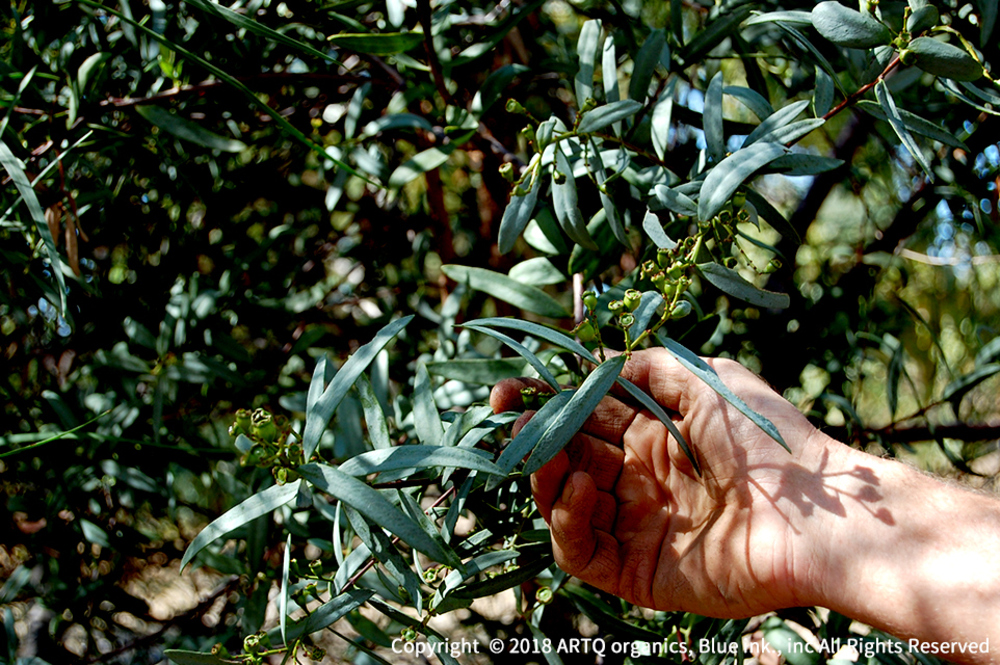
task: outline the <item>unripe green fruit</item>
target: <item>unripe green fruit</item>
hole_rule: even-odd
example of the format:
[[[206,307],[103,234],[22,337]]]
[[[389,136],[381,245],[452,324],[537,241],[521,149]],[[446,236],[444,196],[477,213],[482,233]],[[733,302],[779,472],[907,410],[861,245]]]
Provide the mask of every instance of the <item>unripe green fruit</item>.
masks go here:
[[[506,106],[507,113],[523,114],[525,113],[525,109],[518,101],[513,99],[508,99]]]
[[[513,164],[509,162],[502,164],[499,168],[499,172],[504,179],[508,182],[513,182],[516,178]]]
[[[239,431],[245,434],[252,434],[252,415],[250,411],[246,409],[239,409],[236,413],[236,420],[235,424]]]
[[[891,43],[892,36],[887,27],[874,18],[851,9],[833,0],[818,3],[811,11],[814,26],[821,35],[835,44],[849,48],[866,49]]]
[[[658,265],[662,268],[667,268],[672,264],[672,259],[670,250],[662,249],[657,250],[657,261]]]
[[[635,322],[635,317],[631,314],[625,314],[620,317],[618,322],[620,327],[624,329],[630,328]]]
[[[617,314],[621,312],[625,309],[625,305],[623,301],[619,300],[613,300],[608,305],[608,310],[613,314]]]
[[[625,292],[623,301],[626,309],[633,312],[639,305],[642,297],[642,293],[635,289],[630,289]]]
[[[776,259],[771,259],[765,267],[763,272],[766,274],[770,274],[775,272],[781,268],[782,264],[780,260]]]
[[[536,601],[540,604],[544,605],[550,603],[553,598],[553,593],[551,587],[540,587],[536,593]]]
[[[597,294],[593,291],[588,290],[582,294],[582,299],[583,303],[587,309],[592,311],[597,308],[598,301]]]
[[[254,432],[261,440],[268,442],[274,442],[278,435],[278,429],[270,413],[263,409],[256,409],[251,416],[251,421]]]
[[[664,272],[660,272],[652,276],[651,280],[653,284],[662,293],[667,284],[667,276]]]

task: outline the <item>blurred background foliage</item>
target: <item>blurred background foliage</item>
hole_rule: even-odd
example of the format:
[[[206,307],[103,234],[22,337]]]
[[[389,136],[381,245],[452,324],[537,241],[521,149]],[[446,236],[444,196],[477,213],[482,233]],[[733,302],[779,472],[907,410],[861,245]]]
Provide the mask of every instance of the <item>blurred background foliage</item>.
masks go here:
[[[3,9],[0,68],[4,186],[0,192],[0,398],[0,475],[4,505],[0,527],[0,604],[6,629],[0,659],[31,655],[48,662],[161,662],[165,646],[205,650],[219,642],[233,647],[266,620],[267,596],[281,566],[281,527],[266,519],[238,533],[259,556],[202,555],[205,567],[177,582],[178,559],[202,526],[261,487],[269,474],[242,467],[228,430],[235,409],[264,407],[294,419],[302,413],[315,359],[326,354],[341,362],[395,317],[418,315],[374,365],[372,380],[403,441],[413,426],[408,394],[417,360],[431,363],[439,409],[464,409],[484,399],[499,370],[460,382],[448,374],[448,360],[497,357],[500,349],[454,326],[480,316],[520,314],[515,304],[450,282],[440,267],[458,263],[506,273],[525,260],[549,256],[553,270],[536,282],[573,312],[573,272],[607,286],[632,279],[650,250],[635,211],[624,246],[605,233],[597,253],[523,238],[505,255],[497,250],[497,230],[511,191],[500,166],[523,167],[531,157],[524,117],[504,108],[511,97],[536,118],[559,117],[571,127],[577,110],[578,40],[584,21],[598,19],[615,41],[620,85],[627,89],[638,53],[654,30],[662,30],[669,50],[650,76],[657,96],[671,83],[673,109],[665,164],[677,174],[694,174],[706,144],[701,124],[708,81],[721,70],[728,85],[749,86],[779,107],[816,96],[818,55],[829,60],[849,95],[869,76],[865,51],[837,47],[800,25],[812,48],[772,22],[741,26],[751,11],[810,10],[814,3],[674,0],[480,2],[249,0],[222,7],[206,0],[121,2],[11,0]],[[881,454],[912,456],[928,467],[992,487],[998,470],[1000,321],[996,87],[983,82],[981,96],[910,67],[887,79],[898,106],[936,122],[964,147],[919,138],[935,179],[927,178],[885,121],[849,106],[798,144],[808,152],[845,161],[840,168],[813,176],[765,175],[755,183],[803,240],[762,225],[757,239],[775,248],[784,265],[757,283],[791,295],[791,307],[779,312],[750,306],[700,282],[693,288],[702,313],[669,329],[693,351],[740,359],[842,440]],[[944,21],[996,63],[995,2],[936,2]],[[348,397],[323,444],[331,458],[344,459],[364,449],[360,400]],[[577,590],[554,601],[548,634],[579,630],[591,604]],[[352,613],[355,647],[336,646],[335,657],[359,663],[390,629]],[[462,621],[491,635],[532,635],[522,617],[490,618],[473,608]],[[645,615],[624,607],[611,613],[667,635],[698,619]],[[729,96],[722,107],[732,139],[757,121]],[[636,209],[633,185],[619,179],[613,189],[623,210]],[[580,188],[580,209],[600,209],[597,189]],[[650,152],[649,128],[638,124],[631,140]],[[906,3],[880,3],[890,24]],[[684,220],[672,219],[671,234],[686,235]],[[310,540],[312,558],[331,554]]]

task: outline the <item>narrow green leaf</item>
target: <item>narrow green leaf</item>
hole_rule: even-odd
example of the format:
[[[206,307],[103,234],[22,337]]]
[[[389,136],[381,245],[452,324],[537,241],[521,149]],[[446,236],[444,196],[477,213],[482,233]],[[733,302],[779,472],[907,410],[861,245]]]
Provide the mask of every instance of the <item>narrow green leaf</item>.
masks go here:
[[[390,440],[387,419],[370,381],[367,375],[362,373],[354,384],[357,391],[364,412],[364,416],[370,440],[375,449],[382,450],[390,448],[392,444]]]
[[[908,48],[916,57],[916,66],[924,71],[935,75],[962,81],[975,81],[982,77],[984,73],[983,66],[964,49],[938,40],[931,37],[918,37],[909,43]]]
[[[787,294],[763,290],[758,288],[746,280],[735,271],[713,262],[698,264],[697,268],[704,275],[705,279],[724,292],[754,305],[771,309],[784,309],[790,305],[790,300]]]
[[[769,116],[748,135],[743,145],[744,148],[754,143],[759,140],[767,140],[763,138],[772,133],[776,130],[789,124],[811,103],[807,100],[801,100],[792,103],[775,112]]]
[[[206,526],[190,543],[181,560],[181,570],[206,546],[222,536],[270,512],[292,500],[298,492],[301,480],[283,485],[274,485],[251,496]]]
[[[769,101],[759,93],[752,89],[740,86],[725,86],[723,89],[724,94],[734,97],[758,117],[761,121],[765,120],[775,112]]]
[[[703,117],[703,127],[707,147],[706,151],[709,160],[718,165],[726,156],[726,143],[724,135],[723,118],[723,75],[721,70],[712,78],[705,95]]]
[[[521,554],[518,550],[509,549],[488,552],[474,558],[466,563],[464,572],[457,570],[450,572],[435,593],[429,605],[432,610],[441,604],[445,598],[465,581],[485,572],[488,568],[501,564],[519,557]]]
[[[903,109],[897,109],[900,119],[909,131],[938,141],[949,146],[969,150],[968,146],[943,127]],[[889,117],[885,110],[877,103],[867,100],[862,100],[857,103],[856,107],[881,120],[889,121]]]
[[[478,385],[493,386],[502,379],[522,377],[526,366],[524,361],[516,359],[455,359],[444,361],[427,363],[427,368],[430,373],[451,380]]]
[[[281,586],[279,598],[279,625],[281,638],[283,643],[287,643],[286,633],[287,611],[289,587],[288,587],[290,567],[291,532],[287,536],[284,550],[281,581]]]
[[[389,178],[388,185],[393,188],[399,188],[427,172],[438,168],[447,162],[453,152],[463,141],[453,141],[441,147],[433,147],[418,153],[395,169]]]
[[[932,168],[921,149],[906,127],[902,119],[889,90],[884,81],[879,81],[875,86],[875,94],[880,106],[885,113],[891,126],[903,145],[907,149],[924,171],[929,181],[933,183],[934,179]]]
[[[512,195],[502,217],[498,233],[498,249],[501,253],[505,254],[510,252],[532,217],[542,184],[540,175],[535,176],[535,171],[540,172],[540,159],[536,155],[529,164],[527,174],[524,180],[526,186],[531,188],[523,195]],[[566,179],[571,182],[572,173]],[[554,189],[553,196],[557,195]]]
[[[650,128],[651,138],[656,153],[660,160],[664,159],[669,145],[669,132],[672,121],[673,106],[674,102],[673,97],[678,78],[671,78],[665,89],[658,99],[652,111]]]
[[[370,590],[353,589],[336,596],[313,611],[309,616],[294,622],[287,628],[286,635],[288,640],[293,641],[303,636],[315,633],[331,625],[350,612],[358,608],[375,594]]]
[[[795,142],[825,124],[825,120],[821,118],[813,118],[794,122],[757,137],[757,141],[787,145]]]
[[[405,129],[431,131],[433,127],[430,122],[420,116],[408,113],[398,113],[383,116],[365,125],[360,135],[362,139],[377,135],[382,132],[397,129]]]
[[[820,67],[815,67],[815,88],[812,101],[813,114],[817,117],[822,117],[831,109],[834,97],[835,87],[833,80],[827,72]]]
[[[523,283],[534,285],[540,285],[559,284],[567,281],[567,276],[546,257],[536,257],[520,262],[509,271],[508,276]]]
[[[587,226],[578,207],[578,195],[572,166],[560,146],[556,145],[555,150],[554,168],[565,176],[560,183],[553,177],[552,196],[553,206],[560,226],[565,234],[574,242],[589,249],[598,250],[597,246],[587,230]]]
[[[474,98],[469,110],[474,114],[481,117],[502,95],[503,90],[518,76],[531,70],[528,66],[518,64],[504,65],[490,74]]]
[[[563,585],[558,592],[569,597],[582,613],[599,625],[601,629],[619,637],[651,643],[661,643],[664,639],[663,635],[640,627],[619,617],[611,604],[598,598],[595,594],[581,586],[573,585]]]
[[[1000,363],[991,363],[981,366],[969,373],[954,380],[947,385],[942,395],[942,401],[951,401],[957,408],[958,402],[967,392],[986,379],[1000,373]]]
[[[989,42],[991,36],[995,27],[998,13],[998,3],[993,0],[977,0],[981,13],[980,44],[981,48],[985,48]]]
[[[451,594],[457,598],[465,598],[469,599],[490,596],[515,587],[534,579],[553,564],[553,558],[549,554],[529,563],[522,563],[514,570],[458,588]]]
[[[62,269],[63,261],[57,250],[43,211],[33,188],[26,175],[20,162],[4,142],[0,139],[0,163],[11,177],[35,224],[36,231],[41,238],[57,284],[59,297],[59,309],[61,313],[67,312],[66,301],[66,284]]]
[[[303,447],[306,461],[310,459],[315,451],[322,433],[340,402],[361,374],[375,358],[378,353],[413,319],[413,314],[397,320],[387,325],[380,330],[372,341],[362,347],[348,359],[327,387],[314,403],[313,408],[307,411],[303,437]]]
[[[775,425],[767,418],[753,410],[739,397],[728,388],[715,371],[703,360],[679,343],[661,333],[657,333],[657,338],[670,353],[686,368],[747,417],[762,430],[787,450],[791,452]]]
[[[694,217],[698,215],[698,207],[697,203],[687,196],[679,191],[662,184],[659,184],[654,187],[653,192],[656,199],[662,207],[667,209],[676,214]]]
[[[429,446],[438,446],[444,431],[438,410],[433,397],[433,388],[428,371],[424,363],[420,362],[417,366],[415,376],[412,400],[414,425],[418,439],[423,444]]]
[[[790,176],[802,176],[815,175],[831,171],[840,167],[844,164],[843,160],[815,155],[799,153],[790,153],[776,159],[765,168],[769,172],[779,173]]]
[[[597,360],[588,349],[576,341],[564,331],[550,328],[534,322],[519,319],[495,317],[472,320],[465,324],[465,327],[474,326],[481,328],[510,328],[547,341],[562,349],[578,355],[594,364],[598,364]]]
[[[684,47],[680,54],[680,58],[685,68],[690,65],[701,60],[703,56],[707,54],[740,27],[740,23],[750,15],[751,5],[744,5],[721,15],[703,30],[695,35]]]
[[[224,19],[243,29],[276,43],[282,44],[302,53],[318,59],[322,62],[338,62],[328,54],[315,48],[308,44],[290,37],[286,33],[278,31],[251,19],[248,15],[234,11],[223,5],[207,0],[187,0],[193,5],[208,13]]]
[[[562,305],[548,294],[536,287],[519,283],[506,275],[480,268],[451,264],[442,267],[442,271],[450,278],[459,283],[467,284],[470,288],[484,292],[527,311],[544,316],[555,318],[563,318],[571,316]]]
[[[558,392],[548,399],[511,441],[507,444],[496,463],[502,475],[489,478],[487,482],[487,491],[491,491],[530,453],[535,449],[539,441],[554,418],[558,416],[568,403],[574,393],[570,390]]]
[[[418,605],[418,612],[422,597],[420,590],[421,581],[379,525],[370,523],[359,513],[345,504],[337,504],[344,506],[344,511],[354,531],[367,547],[373,557],[382,564],[397,583],[405,588],[414,602]]]
[[[628,240],[618,212],[617,207],[611,198],[606,185],[614,176],[606,177],[603,161],[595,143],[591,140],[590,163],[591,172],[596,182],[599,196],[606,219],[616,239],[622,244],[628,246]],[[622,151],[626,158],[626,162],[620,170],[627,168],[627,155]]]
[[[790,239],[797,244],[801,244],[802,240],[798,232],[773,205],[757,192],[748,187],[745,191],[747,201],[753,206],[760,217],[762,218],[784,237]]]
[[[643,222],[643,229],[647,236],[653,241],[657,248],[670,250],[677,246],[677,243],[671,239],[664,231],[663,227],[658,217],[652,212],[647,210]]]
[[[544,434],[540,438],[524,466],[523,473],[527,475],[535,472],[562,450],[583,425],[599,402],[603,399],[617,379],[626,360],[625,354],[605,361],[592,371],[574,393],[565,406],[549,423]]]
[[[517,341],[504,334],[485,326],[474,325],[474,323],[466,323],[464,327],[487,335],[495,338],[508,346],[526,360],[539,375],[544,380],[555,390],[561,390],[557,381],[537,356]]]
[[[743,27],[747,27],[758,24],[772,22],[779,22],[803,26],[812,26],[812,16],[811,12],[799,10],[784,10],[765,13],[756,13],[743,23]]]
[[[898,404],[899,384],[901,376],[902,365],[904,357],[904,346],[894,339],[895,345],[888,368],[886,388],[887,392],[887,398],[890,414],[890,418],[895,419]]]
[[[666,44],[664,30],[657,29],[652,31],[644,41],[635,57],[629,88],[629,97],[636,102],[643,103],[647,96],[656,65],[660,62],[662,52]]]
[[[436,561],[459,568],[463,565],[456,553],[439,538],[433,538],[385,498],[382,494],[360,481],[334,467],[328,465],[311,463],[298,468],[301,476],[317,487],[348,505],[374,523],[378,524],[400,538],[400,540],[415,549],[426,554]]]
[[[708,221],[723,208],[734,192],[761,168],[786,153],[786,149],[778,144],[761,142],[742,148],[729,156],[709,171],[702,185],[698,206],[698,218],[702,221]]]
[[[602,75],[604,91],[604,98],[606,103],[613,103],[621,100],[617,70],[617,55],[613,36],[609,35],[605,40],[602,55]],[[616,122],[613,126],[613,130],[616,136],[621,136],[621,124]]]
[[[495,464],[478,452],[459,448],[434,445],[408,445],[398,446],[385,450],[375,450],[356,455],[339,466],[340,471],[351,476],[362,477],[375,473],[404,469],[424,469],[437,467],[470,469],[492,474],[499,474],[500,470]]]
[[[355,52],[379,56],[391,55],[408,51],[423,42],[423,34],[418,32],[409,32],[407,33],[359,33],[342,33],[329,36],[328,40],[336,47]]]
[[[575,90],[578,108],[582,108],[587,99],[593,98],[593,84],[596,59],[599,47],[599,41],[602,25],[600,20],[595,19],[586,21],[583,26],[577,43],[577,53],[579,60],[579,65],[575,80]]]
[[[137,112],[149,122],[178,137],[204,147],[232,153],[241,151],[247,147],[243,142],[233,139],[229,139],[209,131],[197,124],[171,113],[163,108],[156,106],[139,105],[135,107]]]
[[[601,130],[611,124],[636,114],[644,106],[639,102],[632,100],[620,100],[593,109],[584,113],[577,128],[579,134],[593,133]]]
[[[197,652],[188,650],[172,649],[167,649],[163,653],[169,660],[178,665],[233,665],[244,662],[242,660],[230,658],[223,658],[208,652]]]

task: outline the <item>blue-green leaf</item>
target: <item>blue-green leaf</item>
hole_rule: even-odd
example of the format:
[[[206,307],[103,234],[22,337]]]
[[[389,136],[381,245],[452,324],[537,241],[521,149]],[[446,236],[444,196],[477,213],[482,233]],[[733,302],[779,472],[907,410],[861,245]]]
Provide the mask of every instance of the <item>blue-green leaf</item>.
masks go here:
[[[438,446],[444,431],[439,412],[433,398],[433,389],[428,371],[424,363],[420,362],[417,366],[412,399],[414,427],[418,438],[421,443],[428,446]]]
[[[775,112],[762,121],[747,137],[743,145],[744,148],[760,140],[768,140],[764,138],[778,129],[790,124],[805,108],[809,106],[809,100],[802,100],[792,103]]]
[[[392,129],[408,129],[412,130],[421,129],[425,131],[430,131],[434,128],[429,121],[422,117],[414,114],[406,113],[398,113],[383,116],[365,125],[359,138],[367,138]]]
[[[698,218],[703,221],[708,221],[723,208],[735,191],[759,169],[786,153],[786,149],[781,145],[773,143],[756,143],[747,147],[742,148],[729,156],[709,171],[701,187],[701,194],[698,204]]]
[[[558,392],[548,399],[511,441],[507,444],[496,463],[502,475],[490,477],[487,482],[487,490],[490,491],[500,484],[503,478],[511,472],[524,457],[534,450],[547,428],[550,421],[560,413],[572,397],[574,391],[567,390]]]
[[[228,511],[205,527],[191,542],[180,561],[182,570],[195,555],[216,539],[264,515],[289,502],[297,495],[301,480],[284,485],[274,485],[255,494]]]
[[[712,78],[705,95],[703,117],[703,127],[707,146],[706,151],[709,160],[717,164],[725,158],[726,152],[726,146],[723,123],[723,75],[721,70]]]
[[[380,330],[372,341],[362,347],[348,359],[327,387],[307,411],[303,439],[303,449],[307,460],[311,458],[317,447],[322,433],[340,402],[360,375],[375,358],[378,353],[413,319],[413,314],[386,325]],[[310,394],[314,393],[311,386]]]
[[[747,281],[735,271],[713,262],[697,264],[699,271],[704,275],[705,279],[724,292],[756,306],[772,309],[785,309],[791,304],[788,294],[779,293],[760,289]]]
[[[407,33],[342,33],[331,35],[327,38],[334,46],[350,51],[378,56],[391,55],[408,51],[423,42],[423,33],[417,32],[409,32]]]
[[[494,103],[500,99],[502,92],[512,80],[521,74],[530,71],[529,67],[518,64],[512,64],[501,67],[489,75],[474,98],[469,110],[474,114],[481,117]]]
[[[317,487],[348,505],[374,523],[378,524],[397,536],[406,544],[440,562],[461,569],[462,563],[458,556],[442,539],[431,537],[428,533],[391,503],[380,493],[364,483],[332,466],[312,463],[299,467],[300,475]]]
[[[492,386],[506,378],[516,378],[524,375],[526,364],[523,360],[508,358],[503,359],[485,358],[476,358],[472,359],[454,359],[427,363],[427,368],[430,373],[448,379],[470,384]]]
[[[575,79],[575,90],[578,108],[582,108],[587,99],[593,98],[593,85],[596,57],[600,46],[599,41],[602,25],[600,20],[594,19],[584,23],[578,40],[577,49],[579,60],[579,67]]]
[[[375,450],[356,455],[339,466],[340,471],[351,476],[362,477],[370,474],[403,469],[422,469],[439,467],[472,469],[492,474],[499,474],[500,470],[492,461],[477,452],[460,448],[434,445],[405,445],[383,450]]]
[[[519,319],[496,317],[490,317],[467,322],[464,327],[474,326],[482,328],[508,328],[526,333],[549,342],[562,349],[578,355],[592,363],[597,364],[597,360],[587,348],[577,342],[564,331],[550,328],[534,322]]]
[[[209,131],[197,124],[171,113],[165,109],[158,106],[140,105],[135,107],[137,112],[149,122],[170,133],[180,138],[211,149],[215,149],[225,152],[239,152],[247,147],[242,141],[224,137]]]
[[[907,149],[924,171],[929,181],[934,182],[933,170],[925,155],[908,130],[884,81],[879,81],[875,86],[875,92],[879,105],[885,113],[891,126],[903,145]]]
[[[968,146],[951,132],[932,122],[903,109],[897,109],[899,117],[903,124],[909,131],[938,141],[949,146],[965,150],[969,150]],[[877,103],[867,100],[861,100],[856,103],[856,107],[881,120],[889,121],[889,117],[885,110]]]
[[[544,316],[555,318],[564,318],[570,315],[563,306],[550,295],[538,288],[518,282],[505,275],[481,268],[451,264],[443,266],[442,270],[448,277],[473,289],[482,291],[522,309]]]
[[[358,608],[374,595],[373,591],[357,589],[353,589],[340,594],[317,608],[308,616],[291,623],[286,630],[286,636],[288,640],[293,641],[304,635],[310,635],[326,628],[350,612]],[[272,631],[268,633],[269,637]]]
[[[663,30],[658,29],[652,31],[644,41],[635,57],[631,80],[629,84],[629,98],[641,103],[645,101],[656,65],[660,62],[662,53],[666,45],[665,34]]]
[[[571,397],[561,411],[547,423],[547,427],[524,466],[523,472],[527,475],[535,472],[562,450],[583,425],[599,402],[603,399],[617,379],[626,360],[625,354],[602,362],[584,381]]]
[[[527,192],[520,195],[516,194],[512,195],[502,217],[498,233],[498,250],[504,254],[510,252],[532,217],[542,185],[540,171],[540,161],[537,155],[529,164],[523,183],[529,188]],[[573,174],[569,174],[567,181],[571,180]]]
[[[659,184],[654,187],[653,192],[657,202],[663,207],[676,214],[695,217],[698,213],[698,206],[693,200],[678,190],[674,189],[662,184]]]
[[[558,391],[560,387],[557,381],[537,356],[517,341],[504,334],[485,326],[474,325],[474,323],[469,323],[464,325],[466,328],[477,331],[495,338],[508,346],[526,360],[539,375],[544,380],[554,389]]]
[[[670,250],[677,246],[677,243],[670,238],[664,231],[663,227],[658,217],[652,212],[647,210],[643,220],[643,229],[647,235],[659,249],[665,249]]]
[[[605,184],[616,176],[609,177],[605,175],[604,164],[596,145],[592,140],[590,154],[591,172],[596,182],[605,217],[616,239],[624,245],[628,246],[628,240],[616,206],[609,194]],[[627,166],[627,155],[625,155],[625,163],[619,168],[623,171]]]
[[[725,86],[723,90],[724,94],[734,97],[758,117],[762,122],[775,112],[769,101],[753,89],[740,86]]]
[[[290,567],[291,533],[289,533],[286,538],[285,548],[284,549],[280,592],[279,597],[279,625],[281,638],[283,643],[287,643],[286,632],[287,611],[289,587],[288,587]]]
[[[362,372],[355,384],[364,413],[365,422],[372,445],[378,450],[391,448],[387,419],[370,381],[367,375]]]
[[[636,114],[644,106],[639,102],[632,100],[620,100],[593,109],[584,113],[577,128],[578,133],[583,134],[597,132],[611,124]]]
[[[535,257],[521,262],[511,268],[508,274],[511,278],[524,283],[534,285],[540,285],[559,284],[567,281],[567,276],[546,257]]]
[[[686,368],[753,422],[762,430],[787,450],[792,452],[781,436],[777,428],[769,419],[753,410],[739,397],[728,388],[712,367],[699,357],[679,343],[661,333],[657,333],[657,338],[670,353]]]
[[[589,249],[597,251],[598,247],[588,232],[586,223],[578,207],[578,195],[572,165],[558,144],[555,148],[555,162],[554,167],[565,176],[560,183],[553,177],[552,200],[558,222],[566,235],[574,242]]]

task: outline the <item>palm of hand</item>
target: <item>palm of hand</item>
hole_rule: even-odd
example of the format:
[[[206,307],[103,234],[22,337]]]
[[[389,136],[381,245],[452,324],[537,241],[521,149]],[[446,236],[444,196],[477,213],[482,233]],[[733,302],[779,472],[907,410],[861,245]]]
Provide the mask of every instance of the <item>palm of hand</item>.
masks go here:
[[[787,520],[770,498],[780,492],[781,472],[790,458],[776,443],[694,378],[680,390],[669,382],[678,376],[660,376],[658,365],[632,367],[633,380],[670,409],[684,414],[677,426],[698,453],[704,476],[698,477],[677,444],[654,415],[607,397],[570,445],[532,478],[532,488],[539,507],[552,529],[554,551],[560,567],[592,585],[618,595],[632,603],[656,609],[697,611],[702,614],[731,617],[751,615],[795,602],[778,596],[773,590],[787,587]],[[771,416],[781,430],[807,423],[793,406],[782,401],[774,410],[774,394],[761,381],[735,363],[716,365],[726,382],[754,403],[763,396],[772,408]]]

